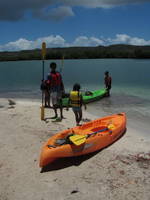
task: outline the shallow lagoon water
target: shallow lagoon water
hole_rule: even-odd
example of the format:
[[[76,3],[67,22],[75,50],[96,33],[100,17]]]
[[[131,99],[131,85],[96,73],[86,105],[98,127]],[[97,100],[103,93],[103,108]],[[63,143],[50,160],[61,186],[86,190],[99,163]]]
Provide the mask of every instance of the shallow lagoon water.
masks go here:
[[[82,91],[100,89],[104,87],[103,78],[104,80],[104,73],[106,70],[110,71],[113,80],[111,93],[111,97],[101,99],[100,101],[94,102],[88,105],[88,112],[89,112],[99,117],[109,114],[120,112],[127,112],[128,122],[129,124],[131,119],[135,120],[132,126],[137,125],[141,128],[146,123],[149,127],[150,117],[150,80],[149,76],[150,72],[150,60],[124,59],[91,59],[89,60],[85,59],[83,60],[64,60],[64,64],[62,66],[62,61],[60,60],[55,61],[58,65],[57,69],[62,71],[62,74],[66,90],[68,93],[72,88],[73,84],[76,82],[80,83],[82,87]],[[11,62],[0,62],[0,98],[17,98],[34,99],[40,101],[41,97],[40,85],[42,77],[42,61],[15,61]],[[46,60],[44,70],[45,79],[49,71],[49,63],[55,60]]]

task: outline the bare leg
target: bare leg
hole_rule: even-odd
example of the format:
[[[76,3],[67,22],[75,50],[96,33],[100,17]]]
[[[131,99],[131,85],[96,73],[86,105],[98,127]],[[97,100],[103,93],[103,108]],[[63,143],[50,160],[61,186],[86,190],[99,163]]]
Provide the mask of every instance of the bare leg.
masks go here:
[[[78,122],[79,124],[82,119],[82,108],[78,113]]]
[[[63,119],[64,118],[63,115],[63,109],[64,108],[60,107],[60,118]]]
[[[51,117],[51,119],[54,119],[58,117],[57,110],[57,92],[56,94],[55,92],[51,94],[52,102],[53,108],[55,115],[54,117]]]
[[[54,117],[51,117],[51,119],[54,119],[58,117],[57,110],[57,109],[56,105],[53,105],[53,108],[55,115]]]
[[[62,99],[60,99],[59,102],[60,114],[60,118],[63,119],[64,118],[63,115],[63,110],[62,103]]]
[[[58,116],[57,111],[57,107],[58,106],[54,105],[54,110],[56,118]]]
[[[75,115],[76,124],[78,125],[78,115],[77,111],[74,111],[73,109],[73,111]]]
[[[79,124],[82,118],[82,110],[80,111],[74,111],[76,123],[77,126],[79,126]]]

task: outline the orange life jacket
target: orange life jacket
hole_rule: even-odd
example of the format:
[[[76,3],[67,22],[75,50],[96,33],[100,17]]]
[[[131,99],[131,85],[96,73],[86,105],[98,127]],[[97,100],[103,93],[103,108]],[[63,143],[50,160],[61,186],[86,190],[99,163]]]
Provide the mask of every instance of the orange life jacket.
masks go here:
[[[50,75],[48,77],[48,82],[47,80],[48,84],[52,87],[59,86],[61,85],[62,78],[60,73],[58,72],[54,73],[50,73]]]

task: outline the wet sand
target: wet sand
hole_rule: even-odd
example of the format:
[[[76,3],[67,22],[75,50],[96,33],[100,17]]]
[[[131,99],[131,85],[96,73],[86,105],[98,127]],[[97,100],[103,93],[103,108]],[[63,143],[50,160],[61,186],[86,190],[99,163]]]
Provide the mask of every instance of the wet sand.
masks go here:
[[[75,126],[74,116],[72,110],[64,111],[65,120],[64,118],[62,122],[53,123],[50,118],[54,114],[52,110],[46,109],[46,121],[40,121],[40,103],[35,101],[21,101],[14,99],[10,101],[1,98],[0,101],[0,182],[0,200],[25,200],[29,199],[36,200],[79,200],[77,199],[84,200],[90,199],[98,200],[103,199],[108,200],[112,199],[117,200],[150,200],[150,137],[145,137],[137,126],[131,126],[131,120],[127,127],[127,131],[120,139],[110,146],[96,153],[81,157],[60,159],[49,165],[43,171],[39,167],[39,157],[42,144],[51,136],[55,133],[70,127]],[[87,110],[83,112],[83,117],[91,120],[97,117],[88,113],[88,105]]]

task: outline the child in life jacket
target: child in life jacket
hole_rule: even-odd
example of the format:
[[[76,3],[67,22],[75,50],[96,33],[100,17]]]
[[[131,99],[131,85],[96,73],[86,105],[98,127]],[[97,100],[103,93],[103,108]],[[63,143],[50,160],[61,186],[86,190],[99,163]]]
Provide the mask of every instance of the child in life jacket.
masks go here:
[[[80,122],[82,119],[82,110],[83,100],[82,93],[80,91],[80,86],[77,82],[75,85],[74,83],[73,89],[70,93],[68,105],[70,105],[71,106],[73,111],[75,115],[76,125],[79,126],[81,125]],[[85,108],[86,110],[86,106],[84,103]]]

